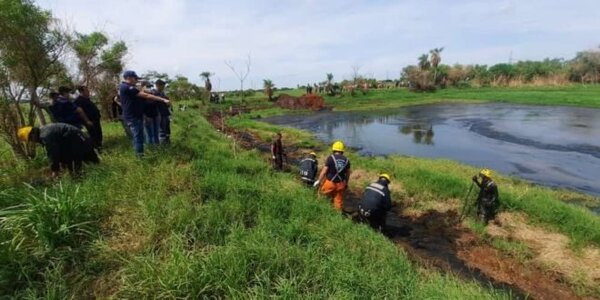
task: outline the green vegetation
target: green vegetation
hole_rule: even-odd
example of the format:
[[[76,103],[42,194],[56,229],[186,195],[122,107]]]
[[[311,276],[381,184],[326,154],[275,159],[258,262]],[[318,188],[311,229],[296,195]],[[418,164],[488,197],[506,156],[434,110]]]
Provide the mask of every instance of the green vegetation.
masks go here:
[[[101,165],[89,167],[84,179],[74,181],[64,176],[61,182],[37,182],[33,188],[16,183],[25,178],[2,177],[3,192],[0,198],[0,260],[0,289],[5,295],[34,298],[106,297],[141,298],[223,297],[344,298],[368,298],[373,296],[390,298],[430,299],[434,298],[465,299],[508,298],[478,285],[417,269],[397,247],[365,226],[358,226],[335,213],[327,203],[316,200],[313,193],[299,184],[291,174],[273,173],[257,152],[235,149],[235,144],[217,132],[194,110],[175,116],[173,145],[165,149],[150,149],[145,160],[136,161],[118,123],[106,123],[106,152]],[[17,162],[24,174],[33,174],[29,169],[39,169],[44,160],[29,163]],[[8,152],[2,151],[2,163],[10,159]]]
[[[600,107],[600,101],[596,96],[600,91],[599,86],[589,86],[576,85],[558,88],[513,88],[509,89],[489,88],[462,90],[450,89],[428,94],[411,93],[405,90],[390,90],[372,91],[367,95],[354,98],[327,98],[328,105],[333,105],[334,110],[360,110],[394,108],[400,106],[450,101],[463,101],[476,102],[499,101],[514,103],[553,105],[572,105],[594,107]],[[570,237],[572,246],[576,248],[587,245],[600,246],[600,219],[587,209],[568,203],[573,202],[598,203],[598,199],[577,193],[535,186],[514,178],[498,176],[497,180],[500,186],[502,204],[506,209],[525,212],[534,223],[560,231]],[[403,187],[403,192],[395,191],[395,196],[400,199],[412,197],[417,199],[416,207],[426,208],[432,202],[444,202],[463,197],[470,184],[469,178],[479,170],[448,160],[437,160],[399,156],[392,156],[385,158],[370,158],[353,155],[353,164],[358,168],[375,172],[385,170],[392,173]],[[250,129],[265,140],[274,132],[282,130],[292,147],[327,149],[327,145],[315,139],[308,132],[266,124],[253,119],[259,114],[263,114],[263,109],[247,115],[235,117],[228,120],[228,124],[239,129]],[[273,109],[265,111],[265,115],[282,114],[284,110]]]
[[[558,87],[526,87],[502,88],[445,89],[432,93],[412,93],[405,89],[373,90],[366,95],[353,98],[345,97],[326,97],[326,103],[334,107],[334,110],[362,110],[395,108],[410,105],[443,102],[460,102],[476,100],[482,102],[490,101],[534,105],[563,105],[600,108],[600,100],[597,96],[600,92],[600,85],[570,85]]]

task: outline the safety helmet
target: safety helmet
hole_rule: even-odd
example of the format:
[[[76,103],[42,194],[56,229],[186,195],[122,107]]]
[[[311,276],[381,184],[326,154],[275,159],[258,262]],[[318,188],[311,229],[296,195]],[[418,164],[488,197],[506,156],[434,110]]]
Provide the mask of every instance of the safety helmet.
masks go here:
[[[383,178],[387,180],[389,182],[391,182],[391,177],[390,175],[386,173],[381,173],[383,174],[379,174],[379,178]]]
[[[484,168],[486,169],[482,169],[479,174],[482,176],[489,178],[492,178],[492,171],[490,169]]]
[[[32,130],[32,127],[30,126],[26,126],[28,127],[23,127],[19,129],[18,130],[17,134],[18,138],[21,142],[26,142],[29,140],[29,136]]]
[[[317,156],[315,152],[311,152],[308,154],[316,157]]]
[[[332,147],[332,151],[337,152],[344,152],[345,147],[342,141],[337,141],[333,143]]]

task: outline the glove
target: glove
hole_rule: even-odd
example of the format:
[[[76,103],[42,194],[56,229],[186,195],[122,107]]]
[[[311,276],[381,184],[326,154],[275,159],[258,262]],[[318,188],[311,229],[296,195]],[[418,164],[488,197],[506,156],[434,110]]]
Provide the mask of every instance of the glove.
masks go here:
[[[314,182],[313,187],[318,187],[320,183],[320,181],[318,180]]]
[[[476,175],[472,177],[472,180],[475,182],[479,181],[477,180],[477,176]]]
[[[275,160],[276,158],[276,156],[272,156],[272,159]]]

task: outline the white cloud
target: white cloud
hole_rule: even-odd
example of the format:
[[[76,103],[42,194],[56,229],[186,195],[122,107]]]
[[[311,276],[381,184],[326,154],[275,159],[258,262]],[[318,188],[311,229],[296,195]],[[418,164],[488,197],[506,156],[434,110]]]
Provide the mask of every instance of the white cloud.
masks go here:
[[[433,47],[446,46],[442,59],[447,63],[478,63],[489,64],[506,61],[511,51],[515,59],[540,59],[548,56],[571,57],[579,50],[599,44],[600,20],[596,12],[596,1],[586,0],[562,1],[558,0],[506,1],[481,0],[437,1],[354,1],[332,0],[279,1],[271,0],[247,1],[138,0],[116,1],[39,0],[40,5],[53,11],[57,17],[65,20],[80,32],[103,30],[113,37],[126,41],[131,49],[128,67],[139,71],[156,70],[173,74],[180,73],[197,82],[200,71],[211,70],[220,79],[222,88],[236,88],[239,84],[223,61],[230,60],[241,66],[248,52],[252,55],[252,68],[248,83],[252,82],[257,89],[262,79],[270,78],[279,86],[289,86],[323,80],[325,72],[333,72],[338,79],[349,77],[351,65],[360,64],[362,71],[383,78],[397,76],[404,65],[416,62],[416,57]]]

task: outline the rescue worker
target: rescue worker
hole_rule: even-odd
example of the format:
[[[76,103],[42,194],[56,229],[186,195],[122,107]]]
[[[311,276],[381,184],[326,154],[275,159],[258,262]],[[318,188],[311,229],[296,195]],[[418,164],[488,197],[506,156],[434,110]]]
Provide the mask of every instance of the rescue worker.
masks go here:
[[[77,88],[79,95],[73,103],[82,109],[93,124],[93,126],[86,126],[87,131],[89,134],[95,148],[101,151],[103,137],[101,123],[101,115],[99,110],[95,104],[91,101],[89,89],[85,86],[78,86]]]
[[[366,187],[361,200],[358,205],[359,212],[361,219],[368,223],[372,228],[380,232],[382,232],[385,226],[387,213],[393,206],[391,198],[391,194],[388,186],[391,181],[391,178],[389,174],[384,173],[379,175],[378,181],[372,183]]]
[[[159,144],[169,144],[171,131],[170,127],[171,109],[171,105],[163,102],[158,102],[158,108],[160,121],[159,124]],[[166,82],[160,79],[155,81],[155,88],[152,92],[153,95],[166,99],[170,99],[165,95],[164,91],[166,84]]]
[[[282,140],[282,135],[279,131],[279,133],[275,134],[271,146],[271,150],[273,165],[274,169],[279,170],[283,170],[283,161],[285,154],[283,149]]]
[[[343,155],[344,151],[344,144],[340,141],[336,141],[332,146],[332,154],[327,159],[318,179],[313,186],[317,187],[322,181],[321,192],[332,199],[334,208],[341,212],[343,208],[343,199],[344,193],[348,186],[349,180],[351,173],[351,165],[350,160]]]
[[[20,141],[27,142],[40,143],[45,147],[48,157],[51,162],[52,177],[57,177],[61,167],[68,169],[72,176],[78,176],[82,167],[82,162],[99,163],[99,159],[93,148],[92,143],[77,127],[64,123],[53,123],[40,127],[24,127],[19,129],[17,134]]]
[[[479,219],[486,225],[491,219],[492,221],[495,217],[496,211],[498,204],[498,189],[496,183],[492,179],[492,174],[491,170],[487,169],[483,169],[479,172],[479,176],[481,179],[480,183],[477,176],[473,176],[472,180],[480,189],[477,200],[477,210]]]
[[[316,152],[310,152],[307,157],[304,158],[300,163],[299,167],[300,177],[303,183],[310,187],[314,185],[318,170],[318,162],[316,158]]]
[[[72,102],[71,103],[70,96],[71,90],[69,87],[61,86],[58,91],[59,96],[58,97],[52,106],[50,110],[53,115],[53,120],[56,122],[69,124],[81,129],[83,124],[87,127],[91,127],[94,125],[83,110]]]

